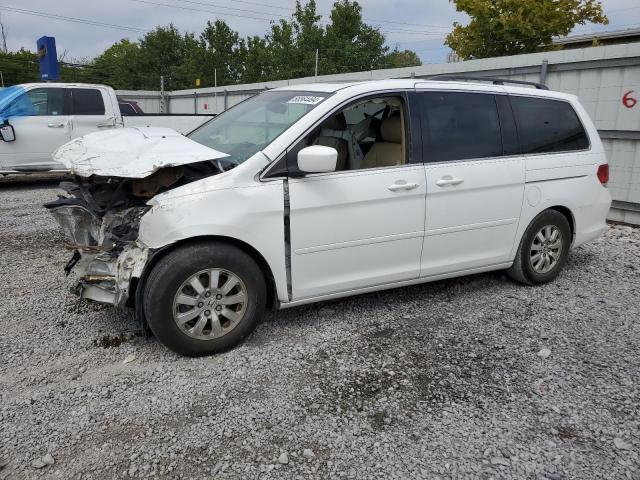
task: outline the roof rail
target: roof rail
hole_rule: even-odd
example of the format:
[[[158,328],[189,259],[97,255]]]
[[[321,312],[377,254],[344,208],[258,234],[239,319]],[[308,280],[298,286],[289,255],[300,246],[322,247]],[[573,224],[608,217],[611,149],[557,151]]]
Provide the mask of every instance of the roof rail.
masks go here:
[[[481,77],[446,74],[439,74],[428,77],[427,80],[454,81],[458,80],[465,81],[479,81],[490,82],[495,85],[503,85],[506,83],[520,85],[526,85],[535,87],[536,89],[549,90],[548,86],[541,83],[517,80],[489,77]]]

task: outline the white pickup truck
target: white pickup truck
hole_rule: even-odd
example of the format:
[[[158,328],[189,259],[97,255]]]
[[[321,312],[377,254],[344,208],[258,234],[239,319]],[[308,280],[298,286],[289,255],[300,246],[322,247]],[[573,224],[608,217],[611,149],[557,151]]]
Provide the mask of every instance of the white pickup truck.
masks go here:
[[[52,154],[57,148],[73,139],[95,131],[127,127],[169,127],[185,135],[212,117],[211,115],[142,115],[124,116],[119,108],[115,91],[110,87],[103,85],[64,83],[30,83],[0,89],[0,134],[3,138],[0,142],[0,174],[37,172],[46,171],[65,171],[66,167],[52,160]]]

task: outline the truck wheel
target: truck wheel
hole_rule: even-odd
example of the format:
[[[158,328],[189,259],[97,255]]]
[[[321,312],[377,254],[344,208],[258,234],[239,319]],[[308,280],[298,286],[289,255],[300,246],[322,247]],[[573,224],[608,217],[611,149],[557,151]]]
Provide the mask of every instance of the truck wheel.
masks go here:
[[[571,230],[568,222],[564,215],[554,210],[546,210],[534,218],[523,235],[513,265],[507,270],[508,276],[517,281],[529,285],[534,285],[548,283],[555,279],[566,262],[571,242]]]
[[[170,253],[159,261],[149,275],[144,292],[144,310],[150,328],[160,342],[178,354],[189,356],[202,356],[224,351],[236,345],[253,331],[265,309],[266,299],[266,286],[264,277],[257,263],[245,252],[231,245],[215,242],[208,242],[184,246]]]

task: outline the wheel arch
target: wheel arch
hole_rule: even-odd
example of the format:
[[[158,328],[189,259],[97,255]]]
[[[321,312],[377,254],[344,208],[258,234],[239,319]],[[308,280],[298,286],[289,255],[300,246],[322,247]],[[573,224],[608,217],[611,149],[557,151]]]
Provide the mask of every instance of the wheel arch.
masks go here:
[[[562,214],[567,220],[569,224],[571,233],[572,243],[575,238],[575,233],[576,229],[575,222],[575,218],[573,213],[570,208],[562,205],[556,205],[549,207],[544,210],[554,210]]]
[[[232,245],[250,255],[258,265],[265,279],[267,290],[267,305],[275,307],[277,303],[277,296],[275,280],[272,270],[265,258],[255,247],[241,240],[232,237],[212,235],[204,235],[179,240],[153,252],[143,270],[139,278],[132,278],[130,291],[135,292],[135,296],[130,296],[128,305],[134,307],[136,312],[136,316],[141,323],[145,332],[149,332],[144,312],[142,298],[146,281],[150,273],[160,260],[170,253],[178,249],[192,244],[206,242],[213,242],[224,243]]]
[[[523,222],[523,229],[518,242],[514,247],[513,262],[510,268],[507,269],[507,274],[513,279],[526,285],[533,285],[543,283],[553,280],[559,270],[549,279],[545,280],[538,280],[532,279],[523,263],[522,251],[527,233],[533,224],[543,215],[547,213],[554,212],[555,215],[560,214],[567,222],[570,232],[571,239],[565,252],[564,260],[575,239],[575,231],[576,227],[574,213],[571,208],[559,203],[549,203],[535,213],[525,226]]]

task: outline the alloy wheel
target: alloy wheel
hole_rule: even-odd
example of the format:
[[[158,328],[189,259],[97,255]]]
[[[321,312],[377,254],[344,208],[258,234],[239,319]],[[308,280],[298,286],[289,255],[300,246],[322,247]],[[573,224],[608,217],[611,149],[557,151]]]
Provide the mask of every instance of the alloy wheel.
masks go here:
[[[562,234],[559,228],[554,225],[547,225],[542,227],[534,237],[530,251],[530,264],[534,271],[539,274],[545,274],[553,270],[558,263],[562,252],[563,243]]]
[[[193,338],[204,340],[209,340],[222,337],[235,328],[241,321],[246,311],[248,298],[247,292],[244,282],[234,273],[224,269],[213,268],[200,271],[188,278],[180,287],[175,295],[173,305],[173,319],[181,331]]]

